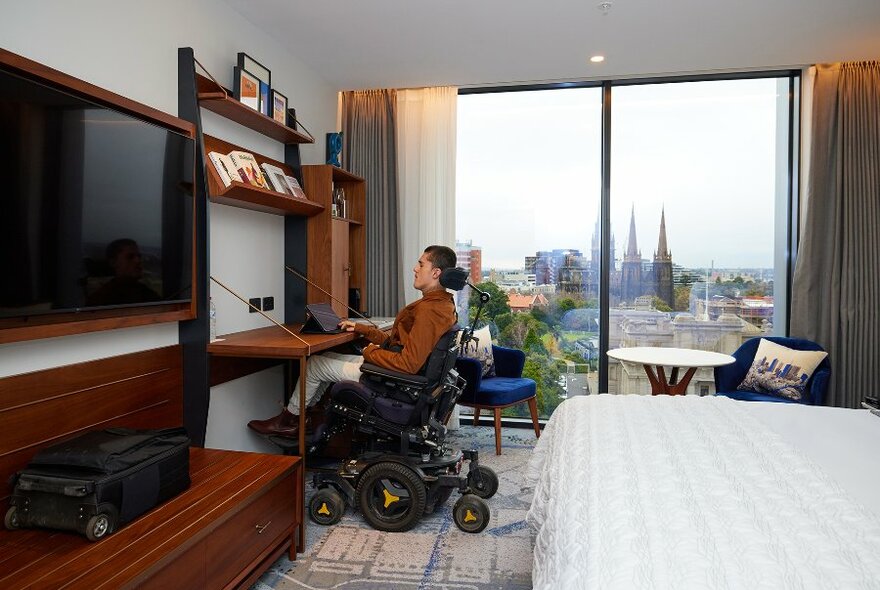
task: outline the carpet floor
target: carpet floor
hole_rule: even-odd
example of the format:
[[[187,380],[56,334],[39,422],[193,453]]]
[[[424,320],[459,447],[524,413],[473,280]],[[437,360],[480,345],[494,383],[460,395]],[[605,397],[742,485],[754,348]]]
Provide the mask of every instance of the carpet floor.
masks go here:
[[[523,487],[523,472],[536,440],[531,430],[507,428],[503,432],[502,455],[496,456],[494,450],[494,433],[491,427],[462,426],[460,430],[450,433],[449,439],[455,448],[476,448],[480,453],[480,462],[492,468],[499,476],[499,490],[488,502],[491,514],[489,525],[482,533],[470,534],[460,531],[452,521],[452,507],[459,494],[454,493],[445,506],[424,517],[416,527],[406,533],[386,533],[372,529],[356,510],[350,509],[339,523],[330,527],[322,527],[309,521],[306,528],[306,550],[294,562],[282,556],[253,586],[251,590],[340,589],[348,590],[429,589],[517,590],[530,588],[534,537],[525,520],[532,493]],[[310,481],[307,485],[307,499],[312,492]]]

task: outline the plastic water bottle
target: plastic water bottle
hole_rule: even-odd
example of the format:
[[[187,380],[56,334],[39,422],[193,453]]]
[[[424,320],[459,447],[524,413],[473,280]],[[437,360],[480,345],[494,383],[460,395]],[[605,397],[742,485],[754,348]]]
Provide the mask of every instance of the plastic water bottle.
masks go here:
[[[215,305],[211,299],[209,305],[209,311],[210,341],[214,341],[217,337],[216,318],[216,309]]]

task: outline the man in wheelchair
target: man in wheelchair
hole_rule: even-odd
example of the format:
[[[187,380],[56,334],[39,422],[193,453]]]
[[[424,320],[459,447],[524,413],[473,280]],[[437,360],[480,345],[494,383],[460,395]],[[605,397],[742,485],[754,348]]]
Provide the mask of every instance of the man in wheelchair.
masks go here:
[[[308,504],[312,521],[326,525],[337,523],[348,505],[357,505],[367,522],[381,531],[404,531],[413,527],[423,515],[444,504],[455,489],[463,493],[451,512],[455,523],[465,532],[480,532],[488,525],[489,509],[484,500],[497,492],[498,480],[493,470],[478,464],[478,452],[453,450],[445,445],[446,421],[465,384],[454,369],[459,343],[453,297],[445,289],[462,290],[468,273],[455,267],[455,253],[446,246],[428,246],[414,268],[414,287],[422,292],[422,298],[404,308],[396,317],[391,335],[344,319],[339,325],[370,340],[361,357],[331,353],[309,358],[305,397],[312,406],[331,383],[326,421],[307,436],[307,453],[314,458],[335,435],[353,432],[351,451],[335,472],[316,472],[313,483],[317,489]],[[248,426],[278,443],[278,437],[296,436],[297,389],[282,414],[268,420],[250,422]],[[466,476],[460,474],[464,459],[471,462]]]
[[[434,346],[457,322],[453,296],[440,284],[440,275],[446,269],[455,267],[456,256],[453,250],[445,246],[432,245],[426,248],[413,269],[414,274],[413,287],[422,292],[422,298],[404,307],[397,315],[390,336],[375,328],[346,320],[340,322],[340,327],[357,333],[370,341],[362,355],[350,355],[331,352],[311,356],[307,362],[305,399],[309,408],[317,402],[330,384],[343,380],[359,381],[363,362],[402,373],[414,375],[423,367]],[[247,426],[260,434],[294,438],[298,436],[299,388],[297,384],[286,407],[277,416],[264,420],[251,420]]]

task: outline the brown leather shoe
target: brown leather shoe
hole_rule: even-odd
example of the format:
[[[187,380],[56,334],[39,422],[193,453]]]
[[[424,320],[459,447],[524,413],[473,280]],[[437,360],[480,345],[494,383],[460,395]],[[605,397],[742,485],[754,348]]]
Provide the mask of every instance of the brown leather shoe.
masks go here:
[[[253,420],[248,423],[248,427],[261,434],[295,438],[298,436],[299,421],[299,417],[293,414],[284,408],[280,414],[274,417],[264,420]]]

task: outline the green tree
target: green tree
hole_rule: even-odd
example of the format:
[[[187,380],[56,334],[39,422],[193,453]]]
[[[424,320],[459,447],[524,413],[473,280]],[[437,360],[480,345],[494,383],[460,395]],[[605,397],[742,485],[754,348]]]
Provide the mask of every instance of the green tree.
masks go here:
[[[541,339],[538,335],[536,330],[534,327],[530,327],[527,332],[523,344],[523,350],[528,354],[537,354],[549,356],[549,354]]]
[[[691,286],[681,286],[674,289],[674,297],[675,301],[674,310],[679,311],[687,311],[690,306],[690,302]]]
[[[652,300],[652,304],[654,308],[658,311],[665,312],[671,312],[672,309],[664,300],[657,296],[654,296]]]
[[[545,309],[540,307],[534,307],[528,312],[532,317],[539,321],[548,324],[552,324],[553,320]]]
[[[539,322],[529,314],[511,314],[510,320],[502,330],[499,325],[498,343],[502,346],[510,347],[524,350],[525,342],[528,333],[530,329],[534,329],[536,335],[540,337],[549,332],[549,328],[546,324]]]
[[[548,417],[562,401],[565,391],[559,383],[561,375],[556,363],[545,355],[532,354],[527,356],[522,376],[535,380],[537,387],[537,403],[539,415]],[[525,416],[526,406],[522,405],[516,407],[521,409],[523,417]]]
[[[499,333],[509,326],[513,321],[514,317],[514,313],[504,313],[506,314],[501,314],[495,317],[495,324],[497,328]]]
[[[484,306],[480,317],[481,321],[488,323],[495,321],[497,316],[511,312],[508,302],[507,293],[502,290],[497,284],[490,282],[482,282],[475,286],[490,296],[489,300]],[[469,321],[472,321],[480,302],[480,295],[472,288],[469,299]]]

